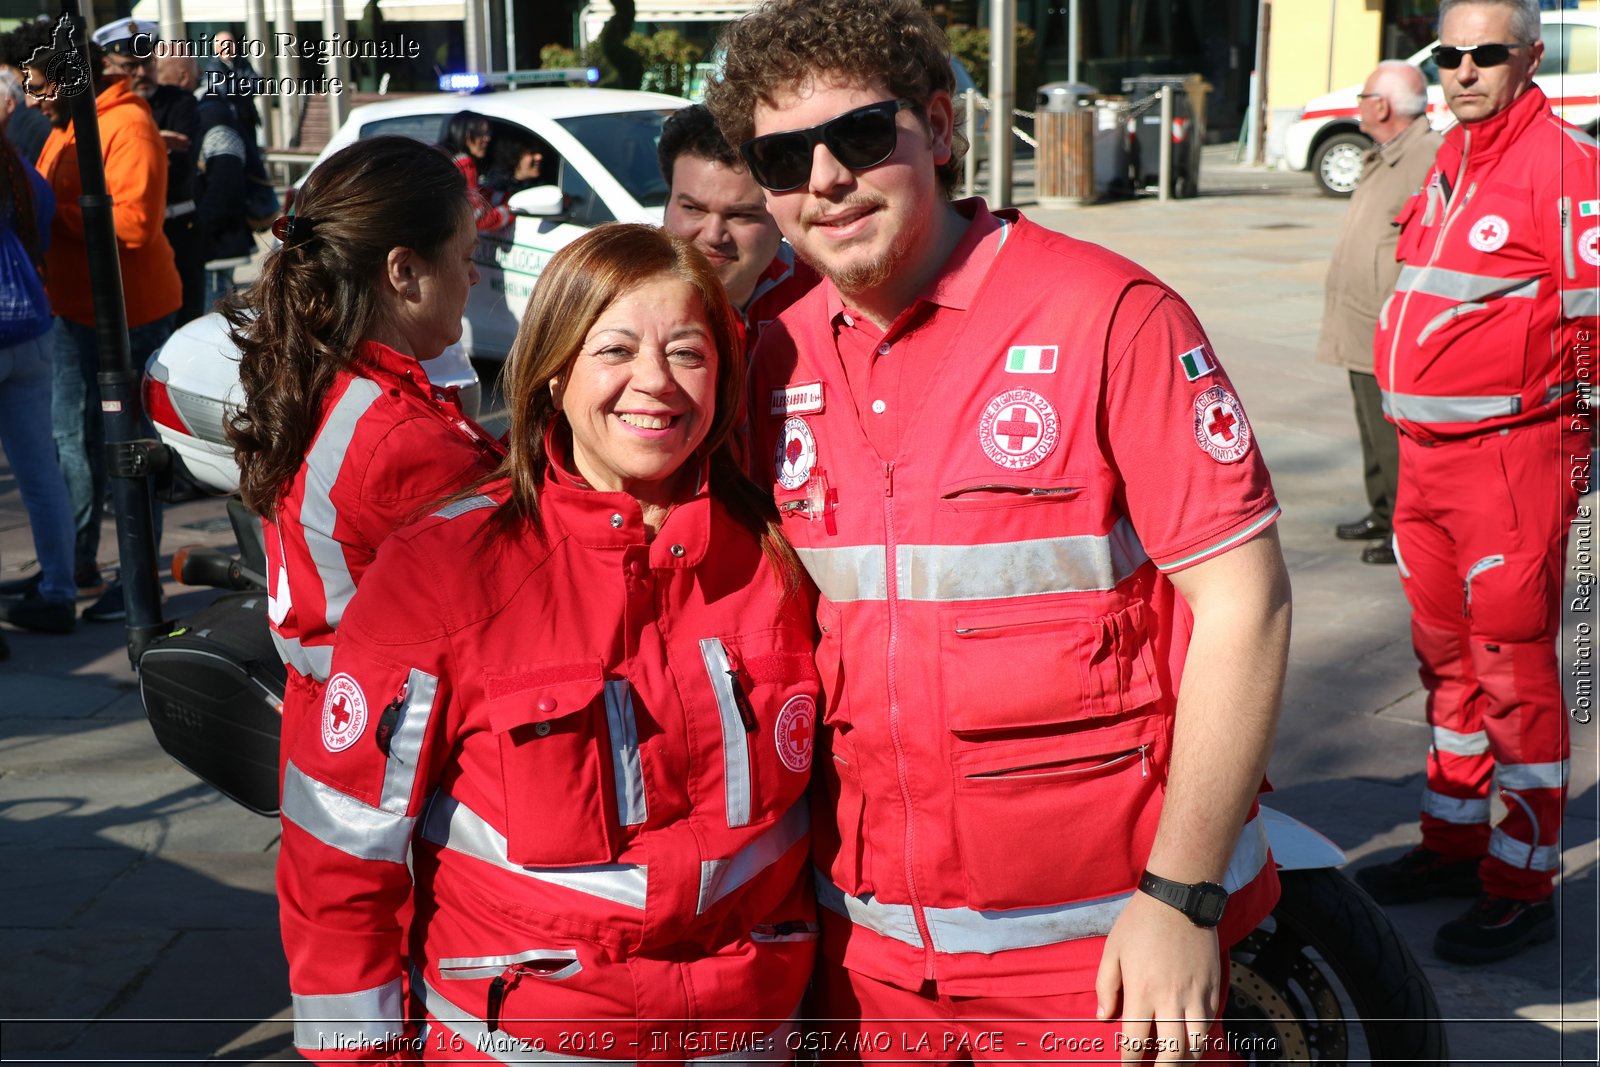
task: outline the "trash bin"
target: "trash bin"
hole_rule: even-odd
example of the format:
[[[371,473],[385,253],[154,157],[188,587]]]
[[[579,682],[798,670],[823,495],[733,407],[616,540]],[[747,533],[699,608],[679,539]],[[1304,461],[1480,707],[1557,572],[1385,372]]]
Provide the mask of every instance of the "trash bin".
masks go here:
[[[1095,195],[1101,198],[1111,197],[1124,198],[1133,196],[1135,189],[1131,176],[1129,146],[1129,139],[1126,132],[1127,98],[1123,96],[1103,95],[1095,99],[1093,106],[1095,117],[1093,140]]]
[[[1122,79],[1122,91],[1134,97],[1147,99],[1144,106],[1135,107],[1131,112],[1128,144],[1135,186],[1159,186],[1160,132],[1160,104],[1147,98],[1165,86],[1173,88],[1172,167],[1172,196],[1177,197],[1195,196],[1199,187],[1201,147],[1204,140],[1204,98],[1211,87],[1197,74],[1147,75]]]
[[[1097,89],[1084,83],[1052,82],[1039,87],[1035,128],[1038,145],[1036,159],[1036,194],[1040,206],[1050,208],[1075,206],[1093,200],[1095,196],[1095,111],[1089,104]]]

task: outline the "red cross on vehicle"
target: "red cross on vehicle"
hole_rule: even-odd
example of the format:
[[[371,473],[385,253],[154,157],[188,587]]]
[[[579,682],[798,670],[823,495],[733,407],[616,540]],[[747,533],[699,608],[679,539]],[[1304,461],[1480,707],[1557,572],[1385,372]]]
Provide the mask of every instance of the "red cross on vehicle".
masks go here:
[[[1006,447],[1012,451],[1020,450],[1028,440],[1038,437],[1038,424],[1029,420],[1027,407],[1019,405],[1013,407],[1009,419],[996,424],[995,430],[997,435],[1007,438]]]
[[[1231,443],[1235,437],[1232,427],[1236,424],[1237,420],[1227,408],[1219,405],[1212,410],[1211,418],[1207,423],[1207,430],[1212,436],[1217,437],[1226,442]]]

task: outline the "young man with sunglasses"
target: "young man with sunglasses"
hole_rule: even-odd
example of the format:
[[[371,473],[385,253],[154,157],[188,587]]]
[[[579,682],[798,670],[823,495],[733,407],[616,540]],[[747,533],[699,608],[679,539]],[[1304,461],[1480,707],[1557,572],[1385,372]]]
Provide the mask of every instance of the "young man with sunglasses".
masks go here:
[[[820,591],[818,665],[826,695],[815,836],[823,947],[813,1014],[825,1019],[823,1048],[854,1058],[930,1061],[1133,1057],[1140,1048],[1225,1059],[1214,1020],[1226,988],[1225,951],[1271,909],[1277,884],[1254,808],[1278,712],[1288,636],[1289,590],[1273,524],[1278,508],[1243,408],[1192,313],[1170,289],[1122,258],[973,201],[950,201],[961,149],[945,35],[914,0],[774,0],[728,29],[726,70],[707,102],[747,162],[786,238],[826,279],[766,330],[754,358],[751,422],[755,475],[772,484],[785,530]]]
[[[1429,180],[1402,212],[1398,257],[1407,264],[1379,321],[1375,342],[1376,370],[1386,412],[1401,434],[1395,543],[1433,735],[1421,812],[1422,844],[1396,861],[1360,871],[1357,879],[1380,902],[1395,903],[1437,896],[1477,896],[1473,906],[1438,931],[1434,951],[1453,962],[1480,963],[1504,958],[1557,932],[1552,901],[1568,775],[1569,747],[1559,655],[1567,531],[1587,483],[1594,419],[1582,382],[1592,382],[1600,286],[1600,159],[1594,140],[1555,116],[1533,79],[1543,55],[1538,7],[1530,0],[1445,0],[1435,58],[1447,101],[1460,124],[1447,131]],[[1506,816],[1490,828],[1491,776],[1505,802]]]
[[[668,230],[693,242],[710,260],[740,316],[748,348],[754,348],[761,330],[817,283],[818,275],[794,256],[765,205],[762,191],[735,150],[727,143],[706,106],[697,104],[674,111],[664,125],[658,147],[658,162],[669,189],[663,224]]]

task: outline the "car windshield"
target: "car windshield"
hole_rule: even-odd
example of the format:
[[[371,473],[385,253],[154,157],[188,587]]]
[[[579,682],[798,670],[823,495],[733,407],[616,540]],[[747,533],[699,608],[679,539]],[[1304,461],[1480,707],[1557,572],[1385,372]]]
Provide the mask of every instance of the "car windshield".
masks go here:
[[[655,111],[636,111],[605,115],[582,116],[558,120],[560,125],[583,145],[642,207],[657,207],[666,205],[667,185],[660,172],[657,156],[657,147],[663,124],[671,110]]]

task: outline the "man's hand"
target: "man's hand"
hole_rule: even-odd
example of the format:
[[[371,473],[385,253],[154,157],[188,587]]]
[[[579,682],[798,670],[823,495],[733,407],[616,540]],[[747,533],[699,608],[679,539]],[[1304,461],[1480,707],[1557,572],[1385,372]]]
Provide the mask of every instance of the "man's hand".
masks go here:
[[[165,129],[158,131],[168,153],[187,152],[192,140],[186,135],[180,132]]]
[[[1220,952],[1216,931],[1195,926],[1175,908],[1136,891],[1108,936],[1096,982],[1097,1018],[1106,1020],[1121,1017],[1121,1057],[1124,1064],[1143,1063],[1147,1050],[1156,1049],[1156,1063],[1198,1061],[1205,1037],[1218,1014],[1222,998]]]

